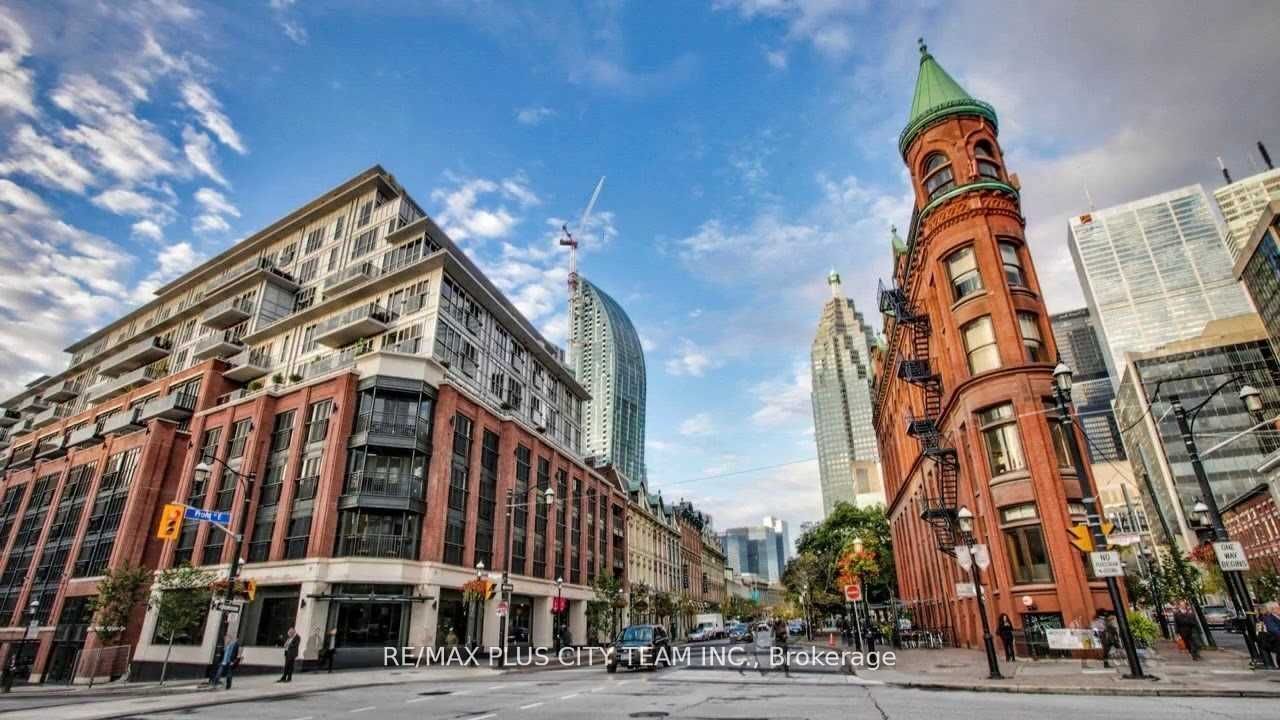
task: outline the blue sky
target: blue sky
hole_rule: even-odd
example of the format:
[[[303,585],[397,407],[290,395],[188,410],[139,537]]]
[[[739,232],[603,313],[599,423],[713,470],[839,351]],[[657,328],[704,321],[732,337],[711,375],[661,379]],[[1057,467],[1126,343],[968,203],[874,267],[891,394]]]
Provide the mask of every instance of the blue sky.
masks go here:
[[[19,2],[0,8],[0,385],[5,395],[40,372],[63,367],[66,342],[139,301],[154,287],[372,163],[383,164],[474,255],[549,336],[564,337],[564,255],[553,249],[555,227],[579,214],[597,178],[608,176],[582,256],[582,271],[624,304],[645,339],[649,376],[648,462],[654,486],[705,504],[722,528],[777,513],[795,525],[821,515],[815,462],[723,475],[814,457],[806,359],[832,266],[859,307],[871,309],[876,279],[888,272],[887,228],[909,221],[910,199],[896,144],[915,78],[918,35],[972,94],[996,104],[1009,163],[1022,179],[1029,237],[1053,311],[1082,304],[1065,248],[1065,218],[1085,209],[1084,186],[1102,206],[1192,182],[1215,183],[1217,154],[1245,175],[1255,139],[1280,144],[1275,47],[1280,15],[1263,3],[1233,3],[1225,9],[1136,3],[889,3],[792,0],[561,3],[292,1],[87,3]]]

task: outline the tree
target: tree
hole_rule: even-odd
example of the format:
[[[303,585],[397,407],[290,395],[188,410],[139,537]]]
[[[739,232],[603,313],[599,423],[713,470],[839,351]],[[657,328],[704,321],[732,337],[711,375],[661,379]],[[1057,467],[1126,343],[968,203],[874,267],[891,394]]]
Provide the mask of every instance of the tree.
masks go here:
[[[743,621],[750,621],[759,617],[760,609],[759,603],[751,599],[729,594],[721,605],[721,610],[726,619],[736,618]]]
[[[109,569],[99,581],[97,587],[97,595],[90,600],[90,606],[97,635],[105,647],[117,642],[127,628],[130,616],[149,594],[148,586],[152,576],[151,571],[142,567],[125,564],[115,568]]]
[[[616,636],[620,609],[627,607],[627,603],[620,580],[611,574],[598,574],[592,584],[595,599],[588,602],[587,611],[588,634],[598,641],[601,634],[606,633],[609,638]]]
[[[648,585],[643,582],[636,582],[631,585],[630,590],[630,605],[635,614],[642,615],[649,611],[652,592]],[[634,621],[639,618],[633,618]]]
[[[173,644],[177,638],[190,634],[207,616],[212,595],[210,588],[215,578],[213,573],[186,564],[160,571],[157,576],[153,588],[151,608],[156,614],[156,635],[165,638],[168,644],[161,671],[160,682],[164,683],[167,667]]]
[[[657,592],[652,595],[653,616],[657,622],[662,623],[665,621],[669,622],[676,610],[675,604],[669,592]]]
[[[843,561],[847,581],[849,570],[860,570],[865,574],[867,587],[863,590],[870,599],[886,599],[892,595],[896,582],[888,521],[881,506],[862,508],[845,503],[837,503],[831,514],[820,524],[801,535],[797,544],[798,556],[790,562],[783,576],[783,583],[787,586],[789,599],[798,599],[801,587],[807,583],[810,589],[810,604],[819,612],[840,612],[843,598],[841,578]],[[864,557],[855,562],[851,555],[855,538],[862,540]],[[810,557],[794,570],[790,566],[804,556]],[[788,582],[788,570],[792,578]]]
[[[1280,572],[1274,567],[1257,566],[1248,571],[1247,578],[1253,593],[1258,602],[1266,603],[1280,600]]]
[[[1201,571],[1176,548],[1171,548],[1160,564],[1160,587],[1162,598],[1166,603],[1179,601],[1198,602],[1204,591]],[[1179,553],[1175,558],[1174,553]]]

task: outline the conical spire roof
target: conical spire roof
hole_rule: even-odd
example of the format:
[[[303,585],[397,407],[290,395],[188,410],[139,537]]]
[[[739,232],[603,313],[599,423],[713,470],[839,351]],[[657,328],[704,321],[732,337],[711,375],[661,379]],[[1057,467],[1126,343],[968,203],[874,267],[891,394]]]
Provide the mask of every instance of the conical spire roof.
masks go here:
[[[998,124],[996,114],[991,105],[973,98],[946,72],[928,51],[927,46],[920,38],[920,66],[908,122],[900,137],[899,148],[904,155],[911,142],[925,127],[946,116],[958,114],[979,115],[988,119],[994,125]]]
[[[894,226],[891,226],[891,246],[895,257],[907,254],[907,247],[905,243],[899,235],[895,224]]]

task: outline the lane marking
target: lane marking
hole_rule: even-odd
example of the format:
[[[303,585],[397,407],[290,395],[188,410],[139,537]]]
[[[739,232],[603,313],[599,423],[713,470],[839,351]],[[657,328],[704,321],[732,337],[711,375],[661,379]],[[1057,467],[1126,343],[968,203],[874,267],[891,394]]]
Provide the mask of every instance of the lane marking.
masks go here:
[[[566,700],[574,698],[580,695],[580,693],[573,693],[568,695],[560,697],[560,700]]]
[[[526,710],[538,707],[543,705],[543,702],[537,702],[525,705],[519,707],[520,710]]]
[[[367,706],[363,707],[350,710],[349,713],[361,713],[369,711],[376,709],[376,706]]]
[[[406,700],[406,704],[412,704],[425,701],[432,699],[429,697],[420,697],[416,698],[413,698]]]
[[[624,685],[629,683],[632,682],[629,678],[628,680],[625,680],[617,681],[616,685]]]
[[[466,718],[465,720],[487,720],[496,716],[497,715],[493,713],[478,716],[474,716]]]
[[[313,720],[313,716],[304,716],[299,718],[293,719],[296,720]]]

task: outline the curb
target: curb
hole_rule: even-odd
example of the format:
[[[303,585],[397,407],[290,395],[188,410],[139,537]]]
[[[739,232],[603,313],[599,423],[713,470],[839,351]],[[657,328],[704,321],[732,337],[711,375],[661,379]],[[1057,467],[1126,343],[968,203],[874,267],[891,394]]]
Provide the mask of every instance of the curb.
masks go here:
[[[929,691],[954,691],[1023,694],[1164,697],[1223,697],[1280,699],[1280,691],[1266,690],[1196,689],[1188,688],[1130,688],[1108,687],[1084,688],[1069,686],[1056,687],[1015,685],[1007,686],[885,681],[886,686]]]

